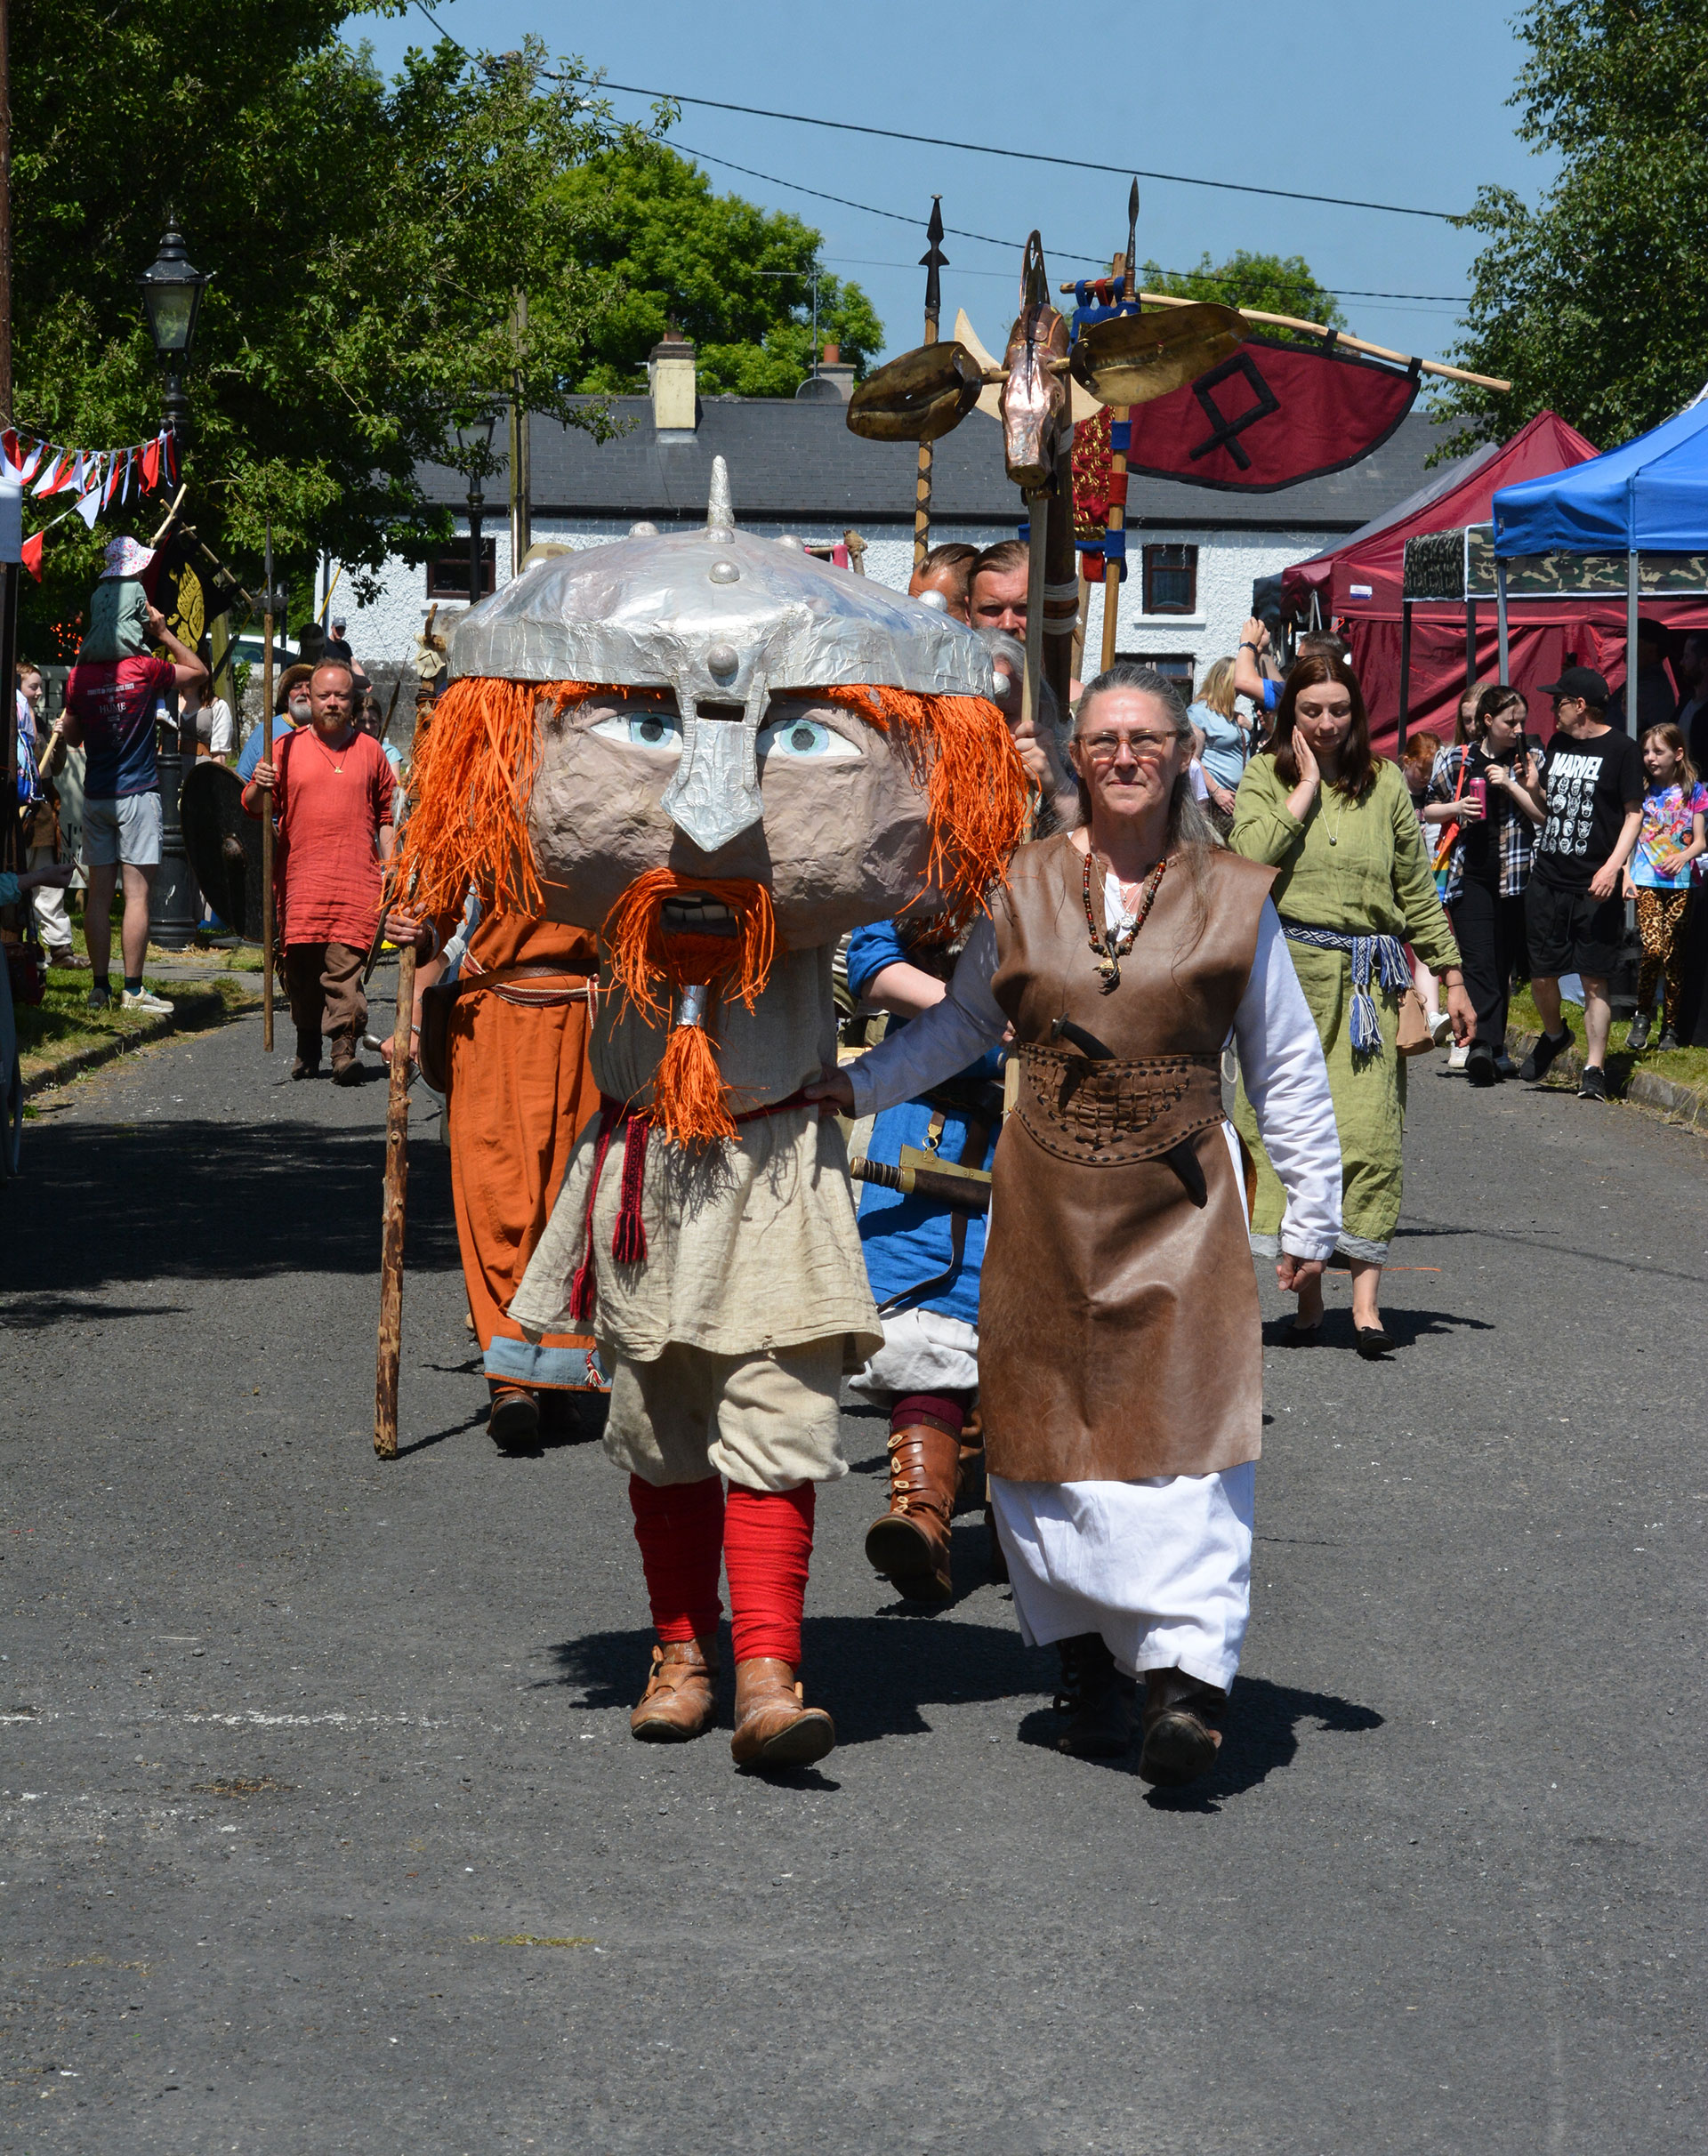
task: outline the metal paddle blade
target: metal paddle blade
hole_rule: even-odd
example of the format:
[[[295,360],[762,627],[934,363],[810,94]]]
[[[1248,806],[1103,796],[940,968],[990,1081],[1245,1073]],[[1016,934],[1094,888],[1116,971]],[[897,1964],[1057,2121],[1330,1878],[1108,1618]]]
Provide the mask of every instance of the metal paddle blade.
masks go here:
[[[920,347],[882,366],[854,390],[848,407],[847,424],[858,436],[874,440],[931,442],[947,434],[973,408],[984,386],[981,365],[962,343],[951,341]]]
[[[1116,406],[1138,405],[1171,393],[1231,356],[1248,334],[1248,325],[1237,310],[1215,302],[1113,318],[1084,329],[1074,345],[1071,362],[1072,377],[1102,404]]]

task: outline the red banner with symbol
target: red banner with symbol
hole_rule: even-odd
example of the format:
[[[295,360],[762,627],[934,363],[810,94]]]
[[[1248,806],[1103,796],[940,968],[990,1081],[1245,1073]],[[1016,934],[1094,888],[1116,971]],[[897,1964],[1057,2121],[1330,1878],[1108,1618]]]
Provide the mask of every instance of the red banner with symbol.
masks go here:
[[[1230,358],[1180,390],[1132,409],[1129,471],[1219,489],[1256,493],[1275,490],[1348,467],[1368,455],[1392,434],[1415,401],[1419,382],[1415,373],[1326,346],[1309,347],[1248,339]],[[1107,414],[1096,423],[1104,433],[1107,455]]]

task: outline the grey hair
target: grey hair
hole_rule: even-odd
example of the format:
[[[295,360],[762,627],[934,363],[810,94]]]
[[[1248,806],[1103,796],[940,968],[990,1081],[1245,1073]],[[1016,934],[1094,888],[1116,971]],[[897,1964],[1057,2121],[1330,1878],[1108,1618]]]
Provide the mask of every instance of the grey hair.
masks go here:
[[[1093,700],[1101,694],[1120,689],[1150,696],[1168,718],[1177,741],[1193,748],[1195,733],[1185,703],[1173,681],[1153,668],[1124,659],[1101,672],[1084,688],[1076,710],[1074,733],[1076,740],[1084,733]],[[1180,773],[1171,798],[1167,835],[1170,850],[1183,854],[1201,894],[1202,864],[1208,852],[1222,841],[1193,794],[1188,772]],[[1091,795],[1084,777],[1077,777],[1083,822],[1089,827],[1091,821]]]

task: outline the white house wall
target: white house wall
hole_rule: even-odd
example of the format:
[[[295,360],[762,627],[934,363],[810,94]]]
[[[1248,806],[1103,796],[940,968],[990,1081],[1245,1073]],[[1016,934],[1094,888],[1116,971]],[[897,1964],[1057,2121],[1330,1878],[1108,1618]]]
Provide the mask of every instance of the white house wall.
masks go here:
[[[1122,587],[1117,648],[1142,656],[1191,656],[1196,677],[1213,658],[1233,654],[1250,609],[1253,583],[1331,545],[1338,534],[1308,529],[1235,532],[1170,528],[1164,532],[1132,534],[1132,574]],[[386,566],[381,592],[371,604],[347,609],[347,635],[359,659],[374,667],[410,664],[429,609],[425,567],[394,559]],[[1197,610],[1190,615],[1144,615],[1138,551],[1147,539],[1197,547]],[[868,534],[865,564],[866,575],[895,589],[905,590],[912,567],[912,530],[890,535]],[[583,548],[627,535],[628,520],[535,519],[532,537]],[[757,521],[743,527],[761,535],[777,536],[787,529],[808,543],[826,545],[841,541],[843,528]],[[934,537],[985,546],[1014,535],[1012,525],[938,530]],[[485,534],[495,542],[496,579],[501,587],[511,579],[508,520],[489,519]],[[1091,595],[1086,648],[1095,655],[1100,648],[1103,598],[1100,586]],[[439,602],[436,627],[447,631],[464,611],[460,602]]]

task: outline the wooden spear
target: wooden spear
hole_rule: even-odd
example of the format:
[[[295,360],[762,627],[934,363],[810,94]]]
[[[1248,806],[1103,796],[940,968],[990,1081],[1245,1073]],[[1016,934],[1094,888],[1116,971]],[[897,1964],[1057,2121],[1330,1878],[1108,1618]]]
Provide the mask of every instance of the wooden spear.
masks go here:
[[[1104,559],[1104,598],[1100,667],[1105,672],[1114,664],[1118,625],[1119,597],[1124,553],[1112,559],[1106,550]],[[1127,450],[1124,445],[1118,453],[1112,450],[1109,505],[1106,516],[1106,533],[1124,533],[1128,464]],[[1116,258],[1115,268],[1121,280],[1121,298],[1131,299],[1135,280],[1136,227],[1140,197],[1135,178],[1131,186],[1129,200],[1129,235],[1125,255]],[[1111,409],[1112,436],[1126,444],[1131,420],[1131,407]],[[1112,430],[1117,424],[1124,430],[1117,438]]]
[[[413,941],[399,949],[396,1016],[391,1043],[389,1082],[374,1444],[377,1458],[396,1459],[398,1452],[398,1414],[402,1288],[407,1169],[408,1087],[416,957]]]
[[[263,1015],[263,1051],[270,1055],[274,1047],[274,852],[273,792],[270,786],[262,789]],[[264,567],[265,582],[263,623],[264,642],[262,701],[262,761],[270,764],[272,752],[274,597],[270,518],[267,519]]]
[[[920,261],[928,270],[924,311],[924,343],[929,346],[939,342],[940,307],[939,270],[949,262],[939,248],[944,231],[940,211],[940,197],[934,196],[932,211],[928,226],[928,251]],[[914,568],[916,574],[922,567],[930,547],[930,531],[932,484],[933,445],[928,441],[919,444],[914,536]]]

